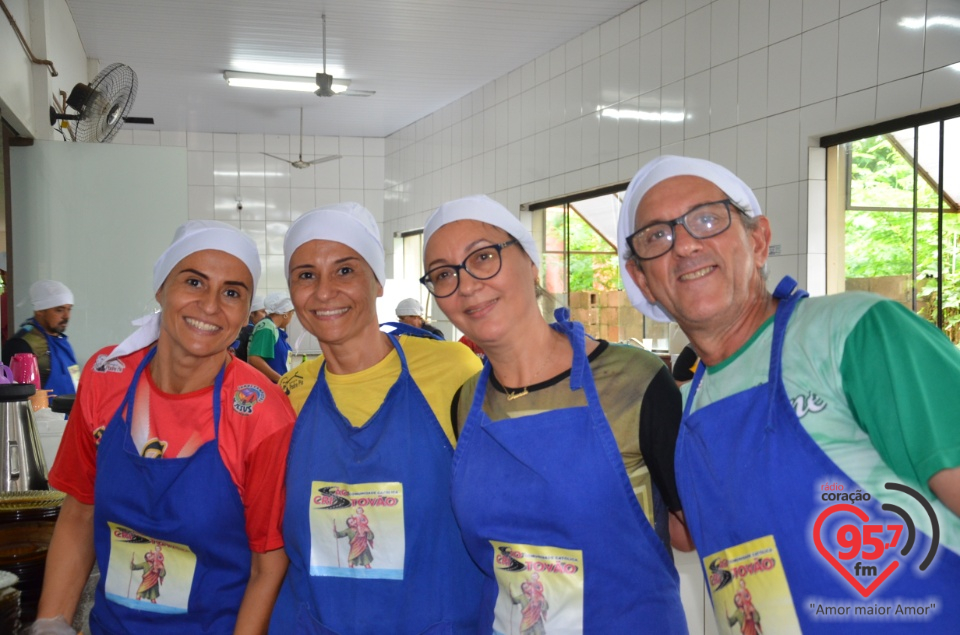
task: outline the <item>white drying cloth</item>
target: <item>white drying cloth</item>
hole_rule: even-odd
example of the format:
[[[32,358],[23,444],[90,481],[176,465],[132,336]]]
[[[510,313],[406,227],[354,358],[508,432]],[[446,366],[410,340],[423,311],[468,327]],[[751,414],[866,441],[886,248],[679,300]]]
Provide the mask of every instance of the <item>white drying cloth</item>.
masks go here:
[[[529,230],[506,207],[484,195],[475,195],[444,203],[434,212],[426,223],[423,239],[424,253],[431,237],[438,229],[450,223],[463,220],[473,220],[489,224],[501,229],[517,239],[523,249],[533,262],[539,267],[540,263],[539,251]]]
[[[618,227],[618,249],[621,275],[625,289],[632,305],[648,317],[661,322],[672,321],[661,305],[650,303],[630,276],[626,266],[631,254],[627,239],[635,230],[635,220],[638,207],[647,192],[662,181],[677,176],[696,176],[711,182],[724,192],[739,208],[752,217],[762,215],[759,203],[750,187],[732,172],[722,166],[703,159],[665,155],[653,160],[640,169],[630,182],[620,211]]]
[[[311,211],[294,221],[287,232],[284,241],[284,269],[288,282],[290,273],[289,268],[292,255],[302,245],[312,240],[327,240],[344,244],[358,253],[371,268],[381,286],[385,283],[385,257],[378,224],[371,213],[359,203],[347,202],[325,206]]]

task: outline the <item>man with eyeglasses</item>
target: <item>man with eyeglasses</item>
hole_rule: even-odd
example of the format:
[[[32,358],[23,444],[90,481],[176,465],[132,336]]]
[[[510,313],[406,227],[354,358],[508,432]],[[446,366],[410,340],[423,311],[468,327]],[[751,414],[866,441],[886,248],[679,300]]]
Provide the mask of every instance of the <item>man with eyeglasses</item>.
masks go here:
[[[709,161],[664,155],[642,168],[630,183],[621,209],[618,236],[624,285],[634,306],[653,320],[678,322],[702,361],[690,386],[674,457],[677,483],[687,525],[703,564],[720,625],[724,622],[723,608],[735,603],[731,571],[750,572],[754,606],[764,614],[764,625],[779,632],[836,632],[840,624],[815,612],[818,605],[845,605],[868,596],[872,604],[919,597],[941,608],[923,628],[947,631],[960,624],[960,603],[953,601],[960,574],[960,437],[955,420],[960,407],[960,353],[941,332],[899,304],[868,293],[848,293],[811,300],[788,276],[770,294],[765,279],[771,228],[750,188],[730,171]],[[931,570],[918,570],[928,547],[903,555],[907,540],[894,531],[906,522],[890,507],[909,508],[922,544],[940,544]],[[852,621],[846,615],[843,632],[903,632],[897,621]],[[937,531],[920,504],[927,504],[940,525]],[[873,574],[857,577],[863,563],[870,563]],[[863,550],[849,551],[856,532]]]

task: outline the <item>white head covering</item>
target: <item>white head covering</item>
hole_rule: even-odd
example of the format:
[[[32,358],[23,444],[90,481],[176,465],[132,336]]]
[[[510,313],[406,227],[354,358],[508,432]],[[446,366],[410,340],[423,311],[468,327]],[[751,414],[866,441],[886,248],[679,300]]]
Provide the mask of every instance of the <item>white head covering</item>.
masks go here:
[[[484,195],[473,195],[444,203],[431,215],[426,224],[423,237],[424,253],[432,235],[444,225],[461,220],[472,220],[487,223],[503,230],[515,238],[536,266],[540,265],[539,251],[530,232],[516,216],[499,203]]]
[[[250,313],[265,310],[264,296],[255,296],[252,301],[250,309]]]
[[[267,295],[264,301],[264,307],[268,314],[282,314],[293,310],[294,306],[290,298],[287,294],[276,292]]]
[[[34,311],[41,311],[55,307],[74,304],[74,295],[67,286],[60,282],[52,280],[40,280],[33,283],[29,289],[29,295]]]
[[[677,176],[696,176],[711,182],[724,192],[738,207],[751,217],[763,215],[758,200],[749,186],[729,170],[715,163],[702,159],[665,155],[653,160],[640,169],[630,182],[620,212],[618,227],[618,247],[621,275],[628,297],[635,308],[652,319],[667,323],[672,319],[659,304],[650,304],[630,276],[626,264],[632,253],[626,239],[636,230],[635,222],[638,206],[647,192],[662,181]]]
[[[158,291],[169,274],[180,261],[194,253],[205,250],[218,250],[234,256],[241,260],[249,270],[252,278],[253,286],[251,293],[255,291],[261,271],[260,260],[256,245],[252,239],[233,226],[218,221],[204,220],[193,220],[185,223],[176,230],[171,244],[155,262],[153,279],[154,291]],[[107,355],[97,360],[97,367],[102,368],[109,361],[149,346],[159,338],[161,316],[159,312],[135,320],[133,324],[141,327],[124,340]]]
[[[378,224],[371,213],[359,203],[347,202],[325,206],[307,213],[293,222],[286,234],[284,241],[284,269],[288,282],[290,273],[289,269],[291,257],[297,248],[312,240],[327,240],[342,243],[355,251],[368,263],[381,286],[385,283],[385,257]]]
[[[422,317],[424,313],[423,307],[419,301],[413,298],[406,298],[399,303],[396,308],[396,313],[397,317],[414,316]]]

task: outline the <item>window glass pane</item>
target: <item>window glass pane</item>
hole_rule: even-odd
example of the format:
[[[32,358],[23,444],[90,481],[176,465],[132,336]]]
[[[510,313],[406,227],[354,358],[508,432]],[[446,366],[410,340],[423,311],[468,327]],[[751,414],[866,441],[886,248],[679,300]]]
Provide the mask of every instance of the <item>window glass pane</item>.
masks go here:
[[[901,303],[943,330],[955,343],[960,342],[960,216],[953,193],[960,189],[960,120],[955,119],[863,139],[848,145],[849,185],[849,205],[845,215],[845,259],[846,289],[872,291]],[[941,152],[943,157],[944,188],[939,182],[941,170]]]
[[[557,296],[565,296],[567,291],[567,274],[565,262],[565,257],[563,253],[547,253],[542,256],[544,271],[542,285],[548,293]]]
[[[616,255],[590,254],[583,254],[571,253],[569,257],[570,292],[583,291],[603,291],[614,290],[620,287],[619,265]]]
[[[564,225],[565,215],[563,206],[553,207],[545,209],[546,218],[545,237],[545,252],[563,252],[565,249],[565,232]]]

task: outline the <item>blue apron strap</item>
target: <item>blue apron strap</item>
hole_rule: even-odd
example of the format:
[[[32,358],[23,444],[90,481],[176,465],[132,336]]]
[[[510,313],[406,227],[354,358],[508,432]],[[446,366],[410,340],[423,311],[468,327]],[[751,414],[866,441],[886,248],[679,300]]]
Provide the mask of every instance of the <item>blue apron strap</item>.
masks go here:
[[[226,362],[221,367],[215,379],[213,394],[213,418],[215,438],[219,438],[219,425],[221,413],[221,394],[225,372]]]
[[[586,356],[584,343],[585,333],[581,323],[570,320],[569,308],[561,307],[555,310],[554,315],[556,322],[550,325],[555,330],[567,336],[571,343],[573,350],[573,357],[570,376],[570,384],[571,390],[579,390],[584,384],[584,371],[589,372],[589,363]]]
[[[782,379],[782,351],[787,323],[800,300],[808,296],[807,292],[799,288],[795,280],[786,275],[783,280],[779,283],[773,295],[779,302],[775,315],[774,328],[771,356],[771,361],[767,380],[774,385]]]
[[[706,370],[705,364],[701,362],[697,366],[686,401],[682,417],[685,419],[689,416],[691,405],[693,402],[697,389]]]

